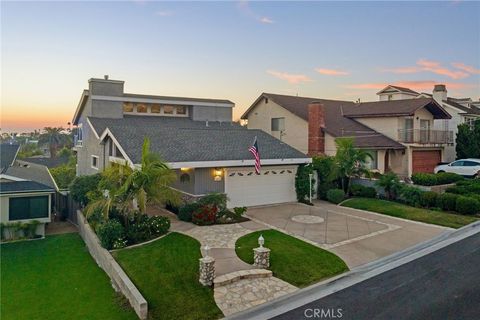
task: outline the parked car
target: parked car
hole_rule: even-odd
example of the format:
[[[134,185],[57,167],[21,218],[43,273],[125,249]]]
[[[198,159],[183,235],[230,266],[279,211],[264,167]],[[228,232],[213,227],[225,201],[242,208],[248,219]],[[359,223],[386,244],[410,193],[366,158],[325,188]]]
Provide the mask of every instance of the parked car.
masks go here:
[[[463,159],[457,160],[448,164],[442,164],[435,167],[434,172],[437,173],[446,172],[450,172],[458,174],[463,176],[470,177],[480,178],[480,159],[468,158],[470,159]]]

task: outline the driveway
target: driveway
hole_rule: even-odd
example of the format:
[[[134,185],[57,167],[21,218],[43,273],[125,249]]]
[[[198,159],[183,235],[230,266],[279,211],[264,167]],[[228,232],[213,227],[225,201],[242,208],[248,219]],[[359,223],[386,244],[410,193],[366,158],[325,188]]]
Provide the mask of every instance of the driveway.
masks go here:
[[[315,206],[309,206],[297,203],[292,203],[279,205],[249,208],[247,215],[253,220],[289,234],[320,247],[335,253],[345,261],[350,268],[368,263],[434,237],[442,233],[451,231],[451,229],[392,217],[371,212],[338,206],[322,201],[315,201]],[[268,246],[268,239],[266,239],[266,246]]]

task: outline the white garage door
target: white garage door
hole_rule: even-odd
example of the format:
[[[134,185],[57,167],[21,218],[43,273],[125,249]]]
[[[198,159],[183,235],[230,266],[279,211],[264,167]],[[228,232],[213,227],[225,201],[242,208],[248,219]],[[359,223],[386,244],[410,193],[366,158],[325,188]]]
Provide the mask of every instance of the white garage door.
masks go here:
[[[295,184],[295,176],[297,166],[285,166],[283,167],[262,167],[261,174],[256,175],[253,167],[243,168],[227,168],[225,176],[225,191],[229,198],[228,207],[251,206],[290,202],[296,201]]]

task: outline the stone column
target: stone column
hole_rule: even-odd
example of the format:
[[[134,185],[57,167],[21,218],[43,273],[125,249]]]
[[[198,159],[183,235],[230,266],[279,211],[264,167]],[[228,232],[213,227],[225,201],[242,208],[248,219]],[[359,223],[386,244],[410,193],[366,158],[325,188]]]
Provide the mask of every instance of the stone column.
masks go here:
[[[199,268],[200,274],[199,281],[202,285],[206,286],[210,286],[213,285],[213,281],[215,276],[215,265],[214,267],[215,260],[214,258],[207,256],[208,257],[200,258],[199,261]]]
[[[268,269],[270,265],[269,260],[270,253],[270,249],[263,247],[259,247],[254,249],[253,248],[254,254],[254,265],[262,269]]]

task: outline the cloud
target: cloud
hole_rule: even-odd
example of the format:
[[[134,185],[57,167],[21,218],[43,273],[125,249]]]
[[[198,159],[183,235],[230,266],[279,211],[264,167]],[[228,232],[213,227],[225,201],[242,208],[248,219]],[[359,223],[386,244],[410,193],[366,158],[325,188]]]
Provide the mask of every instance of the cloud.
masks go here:
[[[423,72],[429,72],[440,75],[446,76],[452,79],[456,80],[465,78],[470,76],[470,74],[464,71],[460,70],[451,70],[443,66],[438,62],[425,59],[421,59],[416,62],[416,66],[412,66],[393,68],[385,69],[381,70],[385,72],[390,72],[398,74],[407,74]]]
[[[174,15],[173,14],[173,12],[168,10],[159,10],[161,11],[157,11],[156,10],[155,15],[163,17],[170,16]]]
[[[321,74],[326,75],[337,76],[348,75],[349,73],[349,72],[338,70],[322,68],[316,68],[315,71]]]
[[[413,90],[420,91],[424,90],[428,91],[432,90],[435,84],[446,84],[447,88],[454,89],[463,89],[472,88],[476,85],[467,83],[449,82],[441,82],[430,80],[410,81],[399,81],[392,83],[366,83],[346,85],[345,87],[351,89],[359,89],[370,90],[372,89],[379,90],[384,88],[388,85],[394,85],[402,87],[406,87]]]
[[[244,0],[240,0],[242,1],[238,1],[237,6],[238,10],[244,14],[244,15],[261,23],[266,24],[273,24],[274,20],[269,17],[260,15],[253,11],[249,5],[249,2]]]
[[[472,66],[466,65],[464,63],[456,62],[451,65],[458,69],[465,71],[471,74],[480,74],[480,69],[476,69],[476,68]]]
[[[313,81],[307,76],[302,74],[289,74],[289,73],[272,70],[267,70],[267,73],[276,77],[282,80],[284,80],[292,84],[296,84],[304,82],[309,82]]]

